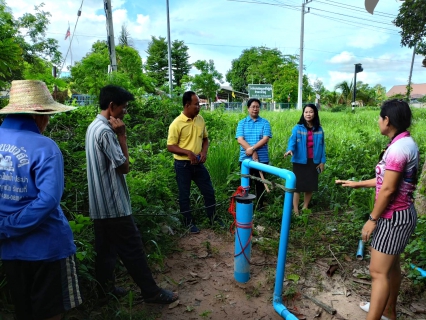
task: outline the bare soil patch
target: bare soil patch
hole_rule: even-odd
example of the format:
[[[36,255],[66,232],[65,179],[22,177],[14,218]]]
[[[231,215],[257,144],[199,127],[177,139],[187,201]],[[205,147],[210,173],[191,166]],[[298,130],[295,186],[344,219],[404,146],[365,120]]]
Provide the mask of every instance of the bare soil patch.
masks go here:
[[[135,308],[146,308],[156,314],[158,319],[278,319],[282,319],[275,311],[272,305],[272,299],[275,279],[276,257],[266,255],[253,246],[252,251],[251,279],[245,284],[234,281],[234,236],[228,233],[216,233],[211,230],[202,230],[200,234],[194,235],[187,235],[179,240],[178,246],[182,251],[169,256],[166,262],[168,272],[156,276],[157,280],[161,285],[179,293],[179,302],[168,306],[156,306],[141,304]],[[289,293],[285,295],[284,305],[300,319],[321,319],[325,320],[334,319],[365,319],[366,313],[357,306],[362,301],[368,299],[370,292],[369,281],[353,282],[354,277],[346,271],[340,273],[338,269],[332,277],[327,277],[328,261],[324,260],[313,264],[305,278],[300,278],[296,285],[292,283],[296,290],[293,294]],[[368,261],[344,261],[342,267],[346,270],[358,272],[366,271],[368,267]],[[337,313],[333,315],[329,314],[301,294],[306,294],[335,309]],[[408,315],[401,313],[399,319],[425,319],[426,316],[419,314]],[[291,281],[285,280],[284,291],[289,287]],[[293,263],[287,259],[287,268]],[[293,264],[292,270],[297,270]]]

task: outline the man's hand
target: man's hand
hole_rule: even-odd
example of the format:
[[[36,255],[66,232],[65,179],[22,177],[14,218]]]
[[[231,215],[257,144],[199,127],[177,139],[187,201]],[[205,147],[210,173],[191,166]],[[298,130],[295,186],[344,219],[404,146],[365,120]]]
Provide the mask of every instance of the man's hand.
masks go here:
[[[254,161],[258,162],[259,160],[259,159],[258,155],[256,151],[254,151],[252,155],[252,157],[253,161]]]
[[[246,156],[250,156],[248,157],[252,156],[255,151],[253,147],[250,147],[246,149],[245,152]]]
[[[207,159],[207,152],[201,151],[199,155],[200,157],[199,163],[205,163]]]
[[[110,116],[109,122],[111,125],[114,132],[119,136],[125,135],[126,133],[125,125],[123,121],[120,119]]]
[[[197,158],[197,154],[196,156],[193,152],[189,151],[188,154],[187,154],[191,165],[195,165],[199,163],[198,159]]]

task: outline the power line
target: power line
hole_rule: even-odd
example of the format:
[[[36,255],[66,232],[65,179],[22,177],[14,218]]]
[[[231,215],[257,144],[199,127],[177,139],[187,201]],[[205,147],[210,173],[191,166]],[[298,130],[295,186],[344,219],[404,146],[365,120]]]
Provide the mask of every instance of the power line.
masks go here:
[[[353,18],[362,19],[363,21],[367,21],[375,23],[383,24],[388,25],[393,25],[392,23],[380,22],[376,20],[367,19],[357,16],[359,17],[352,15],[348,15],[336,12],[334,12],[317,8],[310,6],[310,8],[315,10],[324,12],[334,14],[341,16],[343,16]]]
[[[355,21],[349,21],[346,19],[340,19],[335,17],[324,15],[323,15],[312,13],[312,15],[318,16],[324,18],[326,18],[330,20],[338,21],[342,21],[346,23],[347,24],[351,24],[354,26],[377,31],[376,28],[390,31],[394,32],[392,33],[384,32],[386,33],[396,35],[398,35],[397,31],[391,29],[378,26],[376,26],[369,24],[364,24],[358,23]],[[369,26],[375,28],[373,29],[369,28],[365,28],[365,26]]]
[[[275,6],[286,8],[296,11],[300,11],[300,6],[294,6],[282,4],[275,3],[271,3],[258,1],[253,1],[235,0],[228,0],[226,1],[235,2],[250,3],[255,4],[259,4]]]
[[[349,7],[357,9],[361,9],[365,11],[365,9],[361,7],[350,5],[343,3],[330,0],[326,0],[324,1],[330,2],[336,4],[344,5]],[[388,15],[390,17],[396,17],[393,15],[388,13],[377,11],[375,9],[374,14],[380,13],[381,14]]]
[[[344,4],[342,3],[341,5],[337,4],[333,4],[317,0],[315,0],[315,3],[320,3],[331,6],[343,8],[348,10],[352,10],[363,13],[363,14],[371,16],[364,8],[360,8],[352,6],[352,7],[346,4]],[[387,14],[380,14],[379,12],[375,11],[375,16],[379,16],[389,18],[395,18],[395,15]]]

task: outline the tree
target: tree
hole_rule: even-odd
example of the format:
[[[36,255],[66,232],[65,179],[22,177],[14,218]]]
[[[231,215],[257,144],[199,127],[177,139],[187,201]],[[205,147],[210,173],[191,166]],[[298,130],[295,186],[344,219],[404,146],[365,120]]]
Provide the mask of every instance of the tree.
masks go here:
[[[283,55],[278,49],[271,49],[264,47],[253,47],[243,51],[239,58],[233,60],[231,68],[226,75],[226,80],[230,83],[234,90],[248,93],[248,84],[252,83],[259,84],[272,84],[277,78],[277,73],[279,73],[279,66],[284,63]]]
[[[205,61],[207,60],[198,60],[192,65],[201,73],[194,76],[190,76],[186,75],[183,79],[183,84],[189,87],[200,95],[204,95],[208,100],[208,104],[215,98],[217,90],[219,90],[220,86],[217,82],[222,83],[223,76],[215,68],[213,60]]]
[[[31,64],[37,63],[39,58],[57,65],[61,62],[61,55],[58,49],[58,42],[54,39],[46,38],[45,35],[49,21],[50,13],[42,11],[43,4],[35,7],[36,14],[27,13],[18,19],[14,19],[10,10],[6,5],[5,0],[0,0],[0,45],[2,52],[0,56],[0,87],[6,86],[6,84],[15,79],[23,79],[24,62]]]
[[[44,6],[44,2],[39,5],[34,7],[35,13],[36,14],[26,13],[17,20],[17,26],[20,31],[25,29],[25,33],[19,35],[17,39],[24,52],[24,61],[31,63],[38,57],[50,61],[55,65],[60,65],[62,58],[61,52],[59,51],[58,40],[51,38],[46,38],[46,33],[51,13],[40,10]],[[29,42],[28,42],[24,39],[29,39]]]
[[[335,86],[335,90],[340,90],[341,92],[338,103],[342,104],[346,104],[346,105],[350,104],[352,98],[353,86],[352,82],[350,83],[349,83],[345,80],[340,83],[339,83]]]
[[[147,54],[148,54],[145,68],[149,76],[154,79],[157,87],[161,87],[168,82],[168,46],[166,40],[166,38],[162,37],[157,38],[152,35],[151,41],[148,45]],[[171,56],[174,86],[181,86],[182,78],[189,73],[191,66],[188,61],[189,61],[188,48],[183,41],[176,40],[172,42]]]
[[[153,35],[146,51],[148,55],[145,66],[148,75],[155,81],[155,85],[158,87],[162,86],[168,79],[168,69],[167,46],[166,39],[163,37],[159,37],[158,39]]]
[[[426,1],[422,0],[405,0],[401,6],[398,14],[396,18],[393,22],[396,26],[401,28],[400,35],[401,33],[401,45],[411,48],[416,46],[416,53],[426,55],[426,43],[425,39],[426,35]]]
[[[136,50],[130,47],[121,45],[116,47],[117,63],[117,71],[112,75],[108,75],[109,56],[108,47],[106,41],[97,41],[92,46],[92,50],[82,60],[78,62],[71,68],[72,82],[72,87],[79,92],[84,93],[88,93],[94,95],[98,95],[101,88],[108,83],[120,84],[130,90],[136,90],[144,92],[154,92],[153,80],[143,73],[141,58]]]
[[[22,62],[22,51],[19,45],[14,38],[17,33],[12,15],[10,11],[3,0],[0,0],[0,45],[2,52],[0,56],[0,88],[4,87],[6,82],[13,77],[14,73],[19,71],[21,60]]]
[[[297,101],[298,91],[298,57],[293,55],[284,55],[277,49],[272,49],[264,47],[253,47],[243,51],[239,58],[232,61],[232,66],[226,75],[226,80],[230,83],[234,90],[248,93],[248,85],[252,83],[259,84],[272,84],[273,88],[274,100],[279,101],[287,101],[289,96],[291,102]],[[305,102],[313,92],[308,82],[308,78],[304,75],[303,82],[303,97]]]
[[[174,86],[181,87],[182,81],[183,76],[187,75],[191,69],[191,65],[189,61],[188,47],[184,43],[183,41],[176,40],[172,42],[172,49],[171,53],[173,74]]]
[[[120,34],[119,37],[119,45],[133,47],[133,41],[127,28],[127,24],[123,24],[121,28]]]

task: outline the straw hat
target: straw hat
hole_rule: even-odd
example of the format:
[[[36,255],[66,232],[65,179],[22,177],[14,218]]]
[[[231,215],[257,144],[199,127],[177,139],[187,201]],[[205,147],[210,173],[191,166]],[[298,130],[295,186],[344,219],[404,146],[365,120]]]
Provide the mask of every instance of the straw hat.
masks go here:
[[[11,85],[9,104],[0,110],[0,114],[52,114],[74,110],[75,108],[58,103],[54,101],[45,83],[41,81],[33,80],[17,80],[12,82],[12,87]]]

